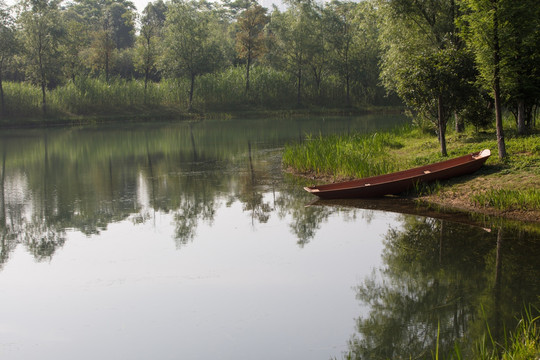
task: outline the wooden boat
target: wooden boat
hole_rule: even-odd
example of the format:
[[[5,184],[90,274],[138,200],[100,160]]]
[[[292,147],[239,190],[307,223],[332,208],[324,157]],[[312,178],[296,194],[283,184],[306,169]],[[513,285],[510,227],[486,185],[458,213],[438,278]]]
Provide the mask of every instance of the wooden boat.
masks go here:
[[[401,193],[411,188],[418,183],[425,183],[438,180],[443,180],[475,172],[484,164],[491,154],[488,148],[483,151],[436,163],[398,172],[343,182],[318,186],[306,187],[303,189],[323,199],[368,198]]]

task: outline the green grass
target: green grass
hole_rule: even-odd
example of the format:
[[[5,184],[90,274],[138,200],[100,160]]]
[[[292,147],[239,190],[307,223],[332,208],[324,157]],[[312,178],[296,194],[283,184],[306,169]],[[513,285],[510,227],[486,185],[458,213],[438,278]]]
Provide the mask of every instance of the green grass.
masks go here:
[[[492,207],[499,210],[540,210],[540,189],[534,189],[512,190],[510,189],[490,189],[483,193],[473,194],[471,199],[474,203],[482,207]]]
[[[283,162],[284,166],[293,168],[299,172],[310,173],[317,175],[329,175],[335,177],[364,177],[377,175],[397,170],[398,166],[392,160],[387,152],[387,148],[399,148],[403,145],[399,142],[397,134],[406,130],[401,129],[391,132],[384,132],[367,135],[357,134],[340,136],[334,135],[326,137],[320,136],[316,137],[308,136],[306,140],[300,144],[286,146],[283,156]]]
[[[519,321],[513,332],[504,332],[504,338],[502,343],[495,341],[491,335],[490,329],[488,328],[484,337],[475,344],[474,359],[483,360],[536,360],[540,358],[540,330],[539,328],[540,316],[532,317],[532,308],[527,308],[524,315]]]

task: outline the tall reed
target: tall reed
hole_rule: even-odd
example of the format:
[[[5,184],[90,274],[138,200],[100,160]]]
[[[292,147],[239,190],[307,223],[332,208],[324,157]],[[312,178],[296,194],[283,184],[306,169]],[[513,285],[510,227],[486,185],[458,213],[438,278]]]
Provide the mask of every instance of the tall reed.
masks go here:
[[[184,111],[188,106],[188,93],[190,84],[188,78],[164,79],[157,83],[150,82],[145,90],[143,80],[114,78],[107,81],[101,77],[80,76],[72,80],[68,80],[62,85],[47,91],[48,107],[53,114],[79,115],[117,113],[122,112],[133,113],[143,109],[159,107],[175,107]],[[249,91],[246,92],[246,74],[243,66],[225,68],[217,72],[196,77],[193,107],[202,111],[240,109],[245,107],[286,109],[297,106],[297,96],[296,79],[293,74],[262,65],[258,65],[251,67]],[[301,90],[301,105],[330,106],[339,107],[345,104],[344,87],[340,79],[334,76],[323,77],[319,86],[309,76],[305,76]],[[6,113],[18,116],[31,116],[41,114],[41,95],[39,87],[26,83],[4,82]]]
[[[35,116],[41,114],[41,107],[42,97],[41,90],[37,87],[27,83],[3,82],[3,86],[5,97],[6,114],[10,115],[29,116]]]
[[[283,164],[300,172],[308,172],[316,174],[331,174],[336,177],[364,177],[378,175],[397,170],[399,166],[390,159],[386,150],[390,146],[397,146],[394,133],[386,132],[367,135],[362,134],[321,136],[315,138],[309,137],[301,144],[286,146],[283,156]]]

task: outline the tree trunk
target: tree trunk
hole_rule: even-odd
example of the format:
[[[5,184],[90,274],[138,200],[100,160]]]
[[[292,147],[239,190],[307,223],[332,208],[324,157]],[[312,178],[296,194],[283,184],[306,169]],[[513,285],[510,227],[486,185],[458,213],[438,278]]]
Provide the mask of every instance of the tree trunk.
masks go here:
[[[191,79],[189,95],[188,111],[192,111],[192,104],[194,89],[195,78],[195,74],[193,72],[191,75]]]
[[[302,75],[302,71],[301,66],[298,70],[297,77],[297,105],[300,106],[301,104],[301,85]]]
[[[456,133],[462,133],[464,130],[464,123],[462,119],[458,114],[457,112],[454,112],[455,125],[455,129]]]
[[[149,74],[150,70],[148,66],[146,66],[145,71],[145,75],[144,86],[145,96],[146,94],[148,81],[149,79]]]
[[[43,64],[43,59],[42,57],[43,55],[41,43],[41,35],[39,38],[38,55],[38,59],[40,75],[40,79],[42,94],[42,109],[43,115],[45,115],[47,110],[46,105],[46,79],[45,70]]]
[[[349,107],[351,106],[350,97],[350,76],[347,69],[346,82],[346,103],[347,107]]]
[[[247,58],[246,71],[246,83],[245,92],[246,96],[249,92],[250,82],[250,74],[251,58],[251,54],[248,54]]]
[[[517,113],[517,131],[519,135],[524,135],[526,132],[526,125],[525,102],[522,98],[518,100]]]
[[[498,0],[492,0],[495,10],[493,13],[494,31],[494,38],[493,36],[494,44],[494,97],[495,105],[496,127],[498,150],[499,158],[502,159],[506,157],[506,153],[502,118],[502,114],[500,94],[500,52],[499,33],[498,4]]]
[[[5,103],[3,87],[2,65],[0,63],[0,107],[1,105],[0,112],[0,116],[5,115],[6,111],[5,110]]]
[[[446,142],[445,135],[446,126],[446,122],[444,119],[445,117],[443,113],[443,109],[442,104],[443,104],[442,95],[438,95],[438,123],[439,139],[441,150],[441,155],[443,156],[447,156]]]
[[[41,81],[42,99],[42,111],[44,115],[45,115],[47,111],[46,98],[46,85],[45,80],[43,80]]]
[[[147,86],[149,79],[150,71],[150,67],[149,69],[148,63],[145,67],[145,72],[144,89],[144,104],[148,103],[147,102]]]
[[[107,49],[105,52],[105,66],[106,82],[108,85],[109,81],[109,54]]]

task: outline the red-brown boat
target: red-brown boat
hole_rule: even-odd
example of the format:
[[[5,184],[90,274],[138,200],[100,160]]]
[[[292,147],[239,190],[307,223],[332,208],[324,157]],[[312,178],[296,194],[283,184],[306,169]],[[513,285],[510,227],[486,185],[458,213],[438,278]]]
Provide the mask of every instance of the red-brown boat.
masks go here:
[[[475,172],[484,164],[491,154],[488,148],[483,151],[436,163],[398,172],[355,180],[318,186],[306,187],[303,189],[323,199],[365,198],[376,197],[401,193],[411,188],[418,183],[425,183],[438,180],[443,180]]]

